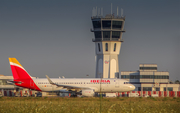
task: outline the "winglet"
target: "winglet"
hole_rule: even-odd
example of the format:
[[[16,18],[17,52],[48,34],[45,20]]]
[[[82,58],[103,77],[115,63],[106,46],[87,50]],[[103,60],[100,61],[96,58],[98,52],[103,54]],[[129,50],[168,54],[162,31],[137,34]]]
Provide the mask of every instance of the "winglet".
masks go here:
[[[46,75],[46,77],[48,80],[50,84],[56,85],[56,84],[52,82],[50,78]]]

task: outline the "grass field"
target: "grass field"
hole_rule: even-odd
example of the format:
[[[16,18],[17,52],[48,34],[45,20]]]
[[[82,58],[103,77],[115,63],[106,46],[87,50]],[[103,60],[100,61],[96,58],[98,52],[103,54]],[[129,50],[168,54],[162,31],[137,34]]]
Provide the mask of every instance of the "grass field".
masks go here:
[[[96,97],[90,98],[84,98],[86,97],[80,98],[72,98],[52,97],[0,97],[0,113],[56,113],[99,113],[100,111],[100,98]],[[150,98],[152,97],[144,98],[140,98],[142,97],[136,98],[132,98],[123,97],[119,98],[102,98],[102,107],[101,112],[104,113],[156,113],[179,113],[180,111],[180,98]]]

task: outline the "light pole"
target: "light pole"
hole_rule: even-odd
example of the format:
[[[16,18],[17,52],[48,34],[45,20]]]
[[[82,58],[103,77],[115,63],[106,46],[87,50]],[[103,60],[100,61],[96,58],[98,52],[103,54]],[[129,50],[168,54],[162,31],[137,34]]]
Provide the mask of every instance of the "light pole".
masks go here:
[[[101,74],[100,87],[100,113],[101,113],[102,105],[102,94],[101,89],[102,91],[101,86],[102,78],[102,74]]]

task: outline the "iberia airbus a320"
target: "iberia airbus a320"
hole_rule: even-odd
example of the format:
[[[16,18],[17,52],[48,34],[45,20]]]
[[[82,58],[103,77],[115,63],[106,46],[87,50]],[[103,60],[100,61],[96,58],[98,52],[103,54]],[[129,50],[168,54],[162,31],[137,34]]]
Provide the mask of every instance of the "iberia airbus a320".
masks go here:
[[[79,92],[83,93],[82,94],[82,96],[94,96],[95,92],[100,92],[104,93],[113,92],[124,92],[131,91],[135,89],[135,86],[129,83],[128,81],[120,79],[101,78],[78,78],[62,78],[50,79],[46,74],[46,78],[37,78],[31,77],[28,73],[17,60],[16,58],[9,58],[10,65],[11,67],[12,73],[14,80],[12,81],[15,85],[26,88],[39,91],[46,91],[44,92],[54,91],[69,90]]]

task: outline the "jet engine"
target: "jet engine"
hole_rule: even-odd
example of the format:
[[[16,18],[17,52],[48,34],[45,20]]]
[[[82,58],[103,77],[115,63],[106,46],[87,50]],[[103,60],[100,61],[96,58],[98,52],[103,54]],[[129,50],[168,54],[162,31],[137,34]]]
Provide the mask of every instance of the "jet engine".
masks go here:
[[[94,96],[95,93],[93,89],[84,89],[86,90],[82,90],[82,96],[85,96],[90,97]]]

